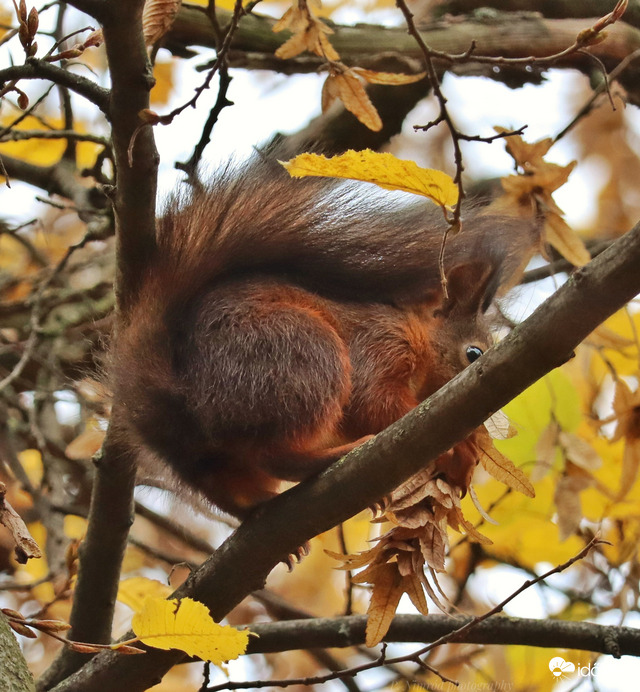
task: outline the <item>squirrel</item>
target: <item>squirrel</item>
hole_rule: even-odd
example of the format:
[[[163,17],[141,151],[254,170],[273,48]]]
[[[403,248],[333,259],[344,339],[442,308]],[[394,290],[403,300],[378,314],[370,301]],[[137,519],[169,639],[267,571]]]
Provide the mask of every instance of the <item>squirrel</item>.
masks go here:
[[[141,455],[166,464],[180,481],[201,494],[218,509],[241,518],[259,504],[277,494],[283,481],[300,481],[320,471],[407,413],[478,357],[491,345],[491,307],[497,292],[521,266],[528,235],[520,221],[476,214],[464,220],[462,231],[446,240],[443,266],[447,290],[443,290],[439,258],[446,222],[439,207],[422,203],[402,205],[369,192],[373,186],[356,186],[317,179],[294,180],[270,158],[262,156],[242,167],[228,165],[209,182],[172,197],[157,225],[157,248],[145,271],[136,304],[117,335],[113,363],[113,394],[121,405],[122,435]]]

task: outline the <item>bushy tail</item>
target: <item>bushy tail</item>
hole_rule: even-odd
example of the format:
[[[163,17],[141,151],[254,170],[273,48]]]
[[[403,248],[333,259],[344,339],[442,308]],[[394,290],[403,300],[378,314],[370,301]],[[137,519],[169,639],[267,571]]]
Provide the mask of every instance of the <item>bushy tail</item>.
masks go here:
[[[438,258],[446,225],[441,210],[429,202],[398,203],[399,196],[382,193],[372,185],[341,185],[322,179],[292,179],[274,160],[257,157],[245,166],[228,166],[216,174],[204,187],[173,197],[158,225],[158,256],[149,273],[176,307],[218,281],[248,274],[276,275],[332,297],[352,300],[411,301],[422,297],[440,286]],[[527,234],[516,221],[478,216],[465,222],[462,232],[446,241],[445,268],[471,261],[487,262],[496,272],[496,281],[501,281],[520,264],[520,247],[527,244]]]

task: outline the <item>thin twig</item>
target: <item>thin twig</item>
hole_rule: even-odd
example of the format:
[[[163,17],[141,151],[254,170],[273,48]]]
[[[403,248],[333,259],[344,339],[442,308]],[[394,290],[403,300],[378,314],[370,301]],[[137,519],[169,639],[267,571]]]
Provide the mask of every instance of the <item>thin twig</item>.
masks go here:
[[[637,49],[622,60],[608,75],[605,72],[603,82],[595,88],[592,95],[580,109],[568,124],[554,137],[554,142],[558,141],[574,128],[580,120],[593,110],[596,102],[601,94],[605,91],[610,94],[610,82],[615,79],[635,60],[640,56],[640,49]],[[615,107],[612,96],[610,95],[610,101],[615,111]]]

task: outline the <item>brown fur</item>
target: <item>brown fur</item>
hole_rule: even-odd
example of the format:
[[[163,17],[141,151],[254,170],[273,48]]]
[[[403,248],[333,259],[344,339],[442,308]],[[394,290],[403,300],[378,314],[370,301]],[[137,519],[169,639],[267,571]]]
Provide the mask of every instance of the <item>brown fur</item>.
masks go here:
[[[322,180],[296,181],[266,160],[257,160],[243,170],[224,170],[206,188],[172,201],[158,225],[158,252],[147,271],[137,303],[118,336],[114,359],[114,394],[125,410],[122,436],[142,453],[168,464],[176,475],[221,509],[236,515],[276,494],[280,480],[299,481],[327,466],[372,434],[398,419],[468,364],[467,346],[488,347],[490,341],[487,311],[500,285],[509,279],[520,264],[528,234],[515,223],[483,216],[465,221],[463,232],[448,240],[445,261],[450,296],[443,298],[437,260],[444,228],[440,211],[421,204],[398,209],[379,201],[365,203],[369,188],[338,187]]]

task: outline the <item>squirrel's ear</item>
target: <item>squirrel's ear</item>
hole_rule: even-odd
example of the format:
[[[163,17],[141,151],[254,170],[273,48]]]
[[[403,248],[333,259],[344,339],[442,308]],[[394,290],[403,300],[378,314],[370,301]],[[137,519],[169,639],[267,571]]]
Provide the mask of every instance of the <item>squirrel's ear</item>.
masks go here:
[[[446,315],[454,311],[460,314],[477,314],[486,312],[495,297],[499,284],[499,277],[496,268],[484,262],[469,262],[452,267],[446,274],[447,282],[447,298],[443,301],[442,312]]]

